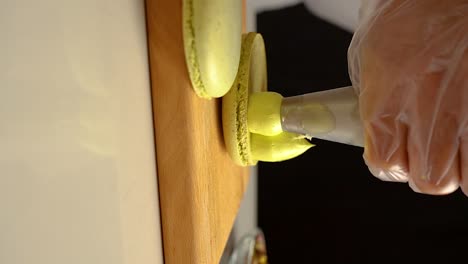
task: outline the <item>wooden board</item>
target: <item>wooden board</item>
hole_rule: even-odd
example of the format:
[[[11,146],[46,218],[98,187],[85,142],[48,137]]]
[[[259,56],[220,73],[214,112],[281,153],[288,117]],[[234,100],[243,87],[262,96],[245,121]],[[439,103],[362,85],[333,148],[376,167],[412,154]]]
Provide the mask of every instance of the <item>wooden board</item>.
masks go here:
[[[222,254],[239,208],[248,180],[248,169],[239,167],[233,164],[225,149],[222,134],[220,100],[207,100],[198,98],[193,91],[189,79],[184,57],[182,33],[182,0],[146,0],[146,6],[150,68],[151,76],[159,187],[165,263],[185,264],[190,263],[219,263]]]

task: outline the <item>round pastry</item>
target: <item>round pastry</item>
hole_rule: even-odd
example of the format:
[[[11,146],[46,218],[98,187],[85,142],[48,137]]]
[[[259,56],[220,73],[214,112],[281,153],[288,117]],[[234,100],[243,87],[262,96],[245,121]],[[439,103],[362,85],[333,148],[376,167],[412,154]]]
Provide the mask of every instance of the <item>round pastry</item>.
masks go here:
[[[193,88],[197,95],[203,98],[216,98],[224,96],[230,89],[235,79],[238,70],[241,46],[242,26],[242,1],[222,0],[211,1],[207,0],[183,0],[183,40],[187,67]]]

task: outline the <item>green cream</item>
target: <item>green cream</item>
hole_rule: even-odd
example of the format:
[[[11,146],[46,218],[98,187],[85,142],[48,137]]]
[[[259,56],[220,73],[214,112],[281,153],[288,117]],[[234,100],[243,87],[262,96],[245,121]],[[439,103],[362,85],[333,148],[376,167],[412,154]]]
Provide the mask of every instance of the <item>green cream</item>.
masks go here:
[[[292,133],[287,132],[283,132],[275,136],[266,136],[255,134],[251,134],[251,147],[252,157],[257,160],[269,162],[278,162],[283,161],[294,158],[302,154],[309,149],[314,146],[303,136]]]
[[[258,92],[250,95],[248,106],[248,126],[250,132],[266,136],[274,136],[279,134],[282,132],[281,117],[281,103],[283,98],[280,94],[273,92]]]
[[[294,158],[302,154],[313,146],[304,136],[295,133],[283,132],[281,121],[281,106],[283,98],[280,94],[273,92],[258,92],[250,95],[248,107],[248,116],[247,121],[250,134],[250,145],[253,159],[268,162],[278,162]]]

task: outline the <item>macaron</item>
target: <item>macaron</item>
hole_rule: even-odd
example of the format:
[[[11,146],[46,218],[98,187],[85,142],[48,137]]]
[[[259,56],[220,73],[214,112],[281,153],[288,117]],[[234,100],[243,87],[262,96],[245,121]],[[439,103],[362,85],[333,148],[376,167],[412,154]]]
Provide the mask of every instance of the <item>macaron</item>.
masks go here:
[[[242,25],[242,1],[224,0],[208,1],[210,0],[183,0],[183,39],[186,63],[194,92],[200,97],[208,99],[222,97],[229,91],[236,77],[238,71],[241,49]]]
[[[224,139],[227,151],[235,163],[241,166],[249,166],[256,165],[258,161],[273,162],[279,162],[299,156],[313,146],[303,135],[281,131],[280,111],[282,96],[278,94],[267,91],[267,70],[264,40],[260,34],[252,32],[243,36],[240,63],[236,79],[231,89],[222,99],[222,118]]]
[[[247,120],[248,114],[248,101],[250,93],[267,91],[267,71],[265,49],[263,38],[260,34],[251,32],[243,35],[240,62],[237,77],[229,92],[222,98],[222,113],[223,131],[225,143],[228,153],[236,164],[243,166],[255,165],[258,162],[251,156],[250,137]]]

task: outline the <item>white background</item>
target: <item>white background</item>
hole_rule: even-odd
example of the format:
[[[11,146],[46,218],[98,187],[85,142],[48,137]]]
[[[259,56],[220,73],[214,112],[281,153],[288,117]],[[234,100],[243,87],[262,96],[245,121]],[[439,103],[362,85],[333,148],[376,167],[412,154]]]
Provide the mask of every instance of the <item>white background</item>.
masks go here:
[[[104,264],[162,263],[162,252],[151,109],[143,0],[10,0],[0,0],[0,263],[9,264]]]

